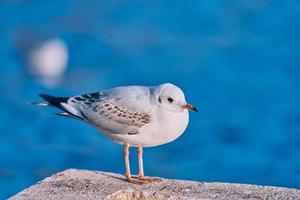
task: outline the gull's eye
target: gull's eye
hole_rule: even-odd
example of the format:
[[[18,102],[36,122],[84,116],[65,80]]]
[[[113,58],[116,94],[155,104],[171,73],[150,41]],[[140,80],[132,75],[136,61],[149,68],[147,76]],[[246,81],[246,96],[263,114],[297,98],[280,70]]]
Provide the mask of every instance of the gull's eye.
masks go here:
[[[167,99],[169,103],[173,103],[174,100],[172,99],[174,98],[168,97]]]

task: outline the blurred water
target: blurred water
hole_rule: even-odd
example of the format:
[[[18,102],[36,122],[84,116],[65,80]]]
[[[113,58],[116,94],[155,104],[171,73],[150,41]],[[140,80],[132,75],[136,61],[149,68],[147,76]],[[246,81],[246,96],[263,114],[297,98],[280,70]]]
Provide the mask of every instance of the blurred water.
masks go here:
[[[124,173],[122,148],[99,134],[95,129],[80,122],[51,115],[55,110],[31,107],[26,102],[39,100],[37,93],[48,93],[56,95],[74,95],[86,92],[91,92],[121,85],[137,84],[142,85],[154,85],[164,82],[171,82],[180,86],[186,92],[187,100],[199,108],[200,113],[191,113],[189,127],[180,139],[170,144],[145,150],[145,174],[170,178],[187,179],[201,181],[219,181],[273,185],[300,188],[300,89],[300,73],[299,28],[300,6],[299,1],[260,0],[220,1],[130,1],[74,1],[2,0],[0,4],[0,70],[1,107],[0,118],[0,199],[5,198],[54,173],[69,168],[77,168],[101,170]],[[29,51],[41,43],[55,37],[62,38],[68,46],[69,54],[68,68],[60,84],[54,88],[48,88],[27,72]],[[132,154],[132,170],[137,171],[136,155]]]

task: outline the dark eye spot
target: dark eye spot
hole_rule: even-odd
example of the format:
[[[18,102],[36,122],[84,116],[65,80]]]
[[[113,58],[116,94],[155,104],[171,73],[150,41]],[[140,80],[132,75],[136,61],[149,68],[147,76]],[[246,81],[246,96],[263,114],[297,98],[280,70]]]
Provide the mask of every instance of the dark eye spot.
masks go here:
[[[172,99],[174,98],[168,97],[167,99],[169,103],[173,103],[174,100]]]

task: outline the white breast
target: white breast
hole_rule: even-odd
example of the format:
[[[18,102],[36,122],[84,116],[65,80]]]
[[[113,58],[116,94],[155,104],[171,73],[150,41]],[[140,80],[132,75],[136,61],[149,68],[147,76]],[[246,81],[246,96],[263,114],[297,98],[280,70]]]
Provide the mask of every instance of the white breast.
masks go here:
[[[149,147],[156,146],[164,144],[171,142],[179,137],[185,130],[188,124],[189,119],[189,115],[187,109],[179,113],[174,113],[166,110],[162,110],[159,112],[155,112],[155,115],[152,116],[150,123],[140,128],[139,133],[140,134],[132,135],[108,134],[104,134],[113,140],[120,143],[127,143],[133,146],[140,146]]]

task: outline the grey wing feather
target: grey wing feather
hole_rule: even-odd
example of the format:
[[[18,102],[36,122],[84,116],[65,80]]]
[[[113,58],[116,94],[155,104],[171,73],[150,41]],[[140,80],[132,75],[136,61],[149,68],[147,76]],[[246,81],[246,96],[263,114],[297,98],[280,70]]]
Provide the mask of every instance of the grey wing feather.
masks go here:
[[[88,118],[89,122],[98,127],[109,131],[115,134],[137,134],[139,128],[150,122],[150,116],[147,114],[139,112],[135,112],[107,102],[101,101],[96,104],[89,109],[85,109],[85,111],[83,111],[84,115]]]
[[[103,130],[105,130],[115,134],[138,134],[138,129],[150,122],[150,117],[146,112],[138,111],[125,107],[122,95],[114,95],[113,99],[106,91],[105,91],[98,93],[94,93],[73,97],[68,100],[68,104],[72,105],[85,119],[89,123]]]

